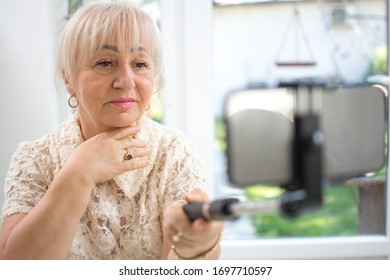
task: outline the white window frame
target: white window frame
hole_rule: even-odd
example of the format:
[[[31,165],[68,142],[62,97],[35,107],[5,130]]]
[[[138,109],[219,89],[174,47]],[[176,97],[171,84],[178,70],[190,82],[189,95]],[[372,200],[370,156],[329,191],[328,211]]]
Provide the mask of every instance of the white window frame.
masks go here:
[[[213,183],[214,169],[213,158],[215,141],[214,136],[214,119],[213,107],[212,46],[212,0],[161,0],[162,22],[161,27],[165,59],[165,68],[167,75],[167,83],[163,95],[167,107],[164,116],[165,123],[181,130],[187,135],[205,161],[209,174],[209,194],[213,194]],[[363,235],[347,237],[276,238],[269,239],[222,241],[222,259],[390,259],[390,210],[389,203],[386,203],[385,215],[386,219],[385,235]],[[386,191],[386,201],[390,201],[390,192]],[[390,182],[386,179],[386,190]],[[389,15],[390,11],[389,5],[387,5]]]
[[[213,186],[213,161],[214,123],[209,121],[213,111],[211,45],[212,21],[212,0],[160,0],[161,6],[161,29],[163,44],[166,79],[166,84],[162,93],[162,98],[165,106],[164,117],[164,122],[168,125],[179,129],[187,135],[205,162],[210,180],[208,186]],[[208,192],[213,192],[211,187]]]

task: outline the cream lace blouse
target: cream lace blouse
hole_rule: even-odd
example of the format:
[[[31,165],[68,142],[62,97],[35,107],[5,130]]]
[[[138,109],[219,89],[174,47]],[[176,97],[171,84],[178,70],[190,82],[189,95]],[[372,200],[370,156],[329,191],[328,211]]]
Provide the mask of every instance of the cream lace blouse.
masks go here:
[[[192,148],[183,135],[176,131],[161,125],[143,116],[140,122],[141,131],[137,137],[147,141],[152,148],[150,163],[147,167],[125,173],[106,182],[99,184],[93,189],[88,207],[81,220],[74,238],[68,257],[70,259],[159,259],[162,253],[162,214],[165,206],[175,200],[181,199],[192,187],[205,187],[205,175],[203,163],[194,153]],[[76,115],[71,115],[51,133],[36,141],[21,143],[13,156],[5,182],[5,202],[3,207],[2,218],[18,213],[27,213],[35,206],[45,193],[56,175],[64,164],[72,151],[83,141],[82,136]]]

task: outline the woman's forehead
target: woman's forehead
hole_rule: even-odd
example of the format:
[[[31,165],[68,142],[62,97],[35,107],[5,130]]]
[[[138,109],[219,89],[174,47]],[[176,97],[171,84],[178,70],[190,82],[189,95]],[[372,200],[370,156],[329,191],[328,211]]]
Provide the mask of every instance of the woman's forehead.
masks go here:
[[[103,52],[107,51],[115,53],[119,53],[118,54],[123,52],[132,53],[144,53],[148,55],[151,55],[150,52],[147,47],[141,46],[143,45],[131,46],[119,46],[115,43],[104,43],[97,48],[95,53]]]
[[[114,51],[123,51],[125,50],[133,52],[138,51],[150,52],[153,42],[153,38],[150,38],[147,34],[143,34],[140,32],[129,32],[123,31],[118,33],[117,30],[113,30],[110,32],[106,32],[95,37],[96,38],[91,38],[93,43],[94,47],[93,47],[95,51],[101,49],[106,49]]]

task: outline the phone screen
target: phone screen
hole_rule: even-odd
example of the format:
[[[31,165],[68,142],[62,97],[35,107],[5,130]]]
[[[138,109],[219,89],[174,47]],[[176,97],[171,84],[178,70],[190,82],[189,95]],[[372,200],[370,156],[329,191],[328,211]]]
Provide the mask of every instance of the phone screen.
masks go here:
[[[226,149],[228,178],[232,183],[241,186],[257,184],[268,184],[287,185],[293,178],[292,142],[294,138],[294,115],[300,113],[297,109],[296,96],[290,88],[276,88],[274,89],[254,89],[242,90],[231,93],[225,100],[224,117],[226,128],[227,151]],[[322,171],[323,177],[332,180],[341,180],[349,178],[362,176],[369,172],[379,171],[385,163],[386,112],[386,91],[381,87],[365,85],[352,87],[322,89],[313,100],[313,109],[320,119],[320,129],[324,138],[324,143],[322,147]]]

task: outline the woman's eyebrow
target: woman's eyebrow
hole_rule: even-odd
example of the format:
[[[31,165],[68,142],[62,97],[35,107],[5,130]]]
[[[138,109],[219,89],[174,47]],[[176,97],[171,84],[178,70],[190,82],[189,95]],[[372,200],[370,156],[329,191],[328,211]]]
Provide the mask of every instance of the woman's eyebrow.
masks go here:
[[[98,49],[105,49],[110,50],[115,52],[119,52],[118,47],[113,45],[105,44],[104,44]],[[131,47],[131,52],[144,52],[148,53],[147,49],[142,46],[138,46],[140,47],[132,48]]]
[[[107,44],[103,44],[100,48],[101,49],[107,49],[115,52],[119,52],[118,49],[118,47],[111,45]]]
[[[131,52],[144,52],[148,53],[147,49],[141,46],[135,48],[131,48]]]

